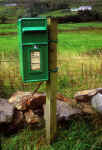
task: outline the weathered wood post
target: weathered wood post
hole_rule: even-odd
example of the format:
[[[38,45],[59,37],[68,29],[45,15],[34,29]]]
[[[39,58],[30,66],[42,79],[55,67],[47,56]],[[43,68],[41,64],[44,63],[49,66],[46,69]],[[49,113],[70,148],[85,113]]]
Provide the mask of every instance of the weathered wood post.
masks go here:
[[[50,18],[49,20],[48,18],[48,34],[49,40],[48,57],[49,71],[50,71],[49,75],[50,75],[49,79],[46,84],[46,90],[47,94],[46,99],[46,113],[45,111],[46,119],[46,135],[47,143],[50,144],[53,140],[55,136],[56,132],[56,91],[57,85],[56,81],[57,69],[57,24],[55,19],[54,18]]]

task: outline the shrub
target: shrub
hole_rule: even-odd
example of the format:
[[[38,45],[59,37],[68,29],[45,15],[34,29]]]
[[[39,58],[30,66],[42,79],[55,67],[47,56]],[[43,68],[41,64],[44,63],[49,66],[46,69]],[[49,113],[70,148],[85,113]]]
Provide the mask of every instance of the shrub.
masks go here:
[[[8,19],[7,16],[3,15],[1,15],[0,18],[1,23],[4,24],[5,24]]]
[[[3,24],[5,24],[8,19],[8,13],[5,9],[5,11],[1,11],[0,14],[0,22]]]

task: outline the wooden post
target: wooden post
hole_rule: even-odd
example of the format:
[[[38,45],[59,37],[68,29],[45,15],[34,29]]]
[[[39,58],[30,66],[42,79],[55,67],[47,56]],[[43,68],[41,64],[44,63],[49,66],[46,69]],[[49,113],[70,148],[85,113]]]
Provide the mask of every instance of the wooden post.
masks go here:
[[[46,98],[46,110],[45,114],[46,120],[46,135],[47,143],[50,144],[53,140],[55,136],[56,132],[56,86],[57,88],[56,78],[57,72],[55,71],[57,67],[57,41],[56,43],[57,39],[57,24],[54,18],[52,18],[48,20],[48,34],[49,40],[48,57],[48,61],[50,74],[49,75],[49,79],[46,84],[46,93],[47,91]]]

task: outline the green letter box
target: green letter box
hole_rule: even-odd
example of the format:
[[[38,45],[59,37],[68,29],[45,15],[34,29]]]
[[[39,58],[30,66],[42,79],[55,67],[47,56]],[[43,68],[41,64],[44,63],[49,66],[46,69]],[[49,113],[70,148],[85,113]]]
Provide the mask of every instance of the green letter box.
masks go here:
[[[20,54],[20,65],[21,75],[23,79],[24,82],[35,81],[41,81],[48,80],[48,36],[47,23],[47,19],[45,18],[23,18],[18,20],[18,32],[19,36]]]

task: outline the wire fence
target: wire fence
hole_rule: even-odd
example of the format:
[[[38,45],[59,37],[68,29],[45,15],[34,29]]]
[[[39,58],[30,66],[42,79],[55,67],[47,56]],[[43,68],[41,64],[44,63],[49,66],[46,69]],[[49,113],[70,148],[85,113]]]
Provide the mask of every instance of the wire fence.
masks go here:
[[[23,90],[23,91],[27,90],[31,90],[36,84],[32,83],[24,83],[22,80],[19,69],[19,61],[17,60],[12,59],[14,60],[7,59],[9,60],[5,59],[1,59],[0,62],[0,96],[4,96],[4,95],[8,97],[10,95],[14,92],[18,90]]]
[[[102,68],[101,55],[100,58],[96,59],[96,61],[94,57],[91,59],[87,57],[81,58],[80,57],[70,58],[64,59],[64,60],[59,58],[58,61],[58,69],[59,67],[58,76],[58,91],[62,92],[64,89],[65,91],[70,89],[70,90],[74,91],[86,89],[96,88],[101,87],[102,83]],[[24,83],[22,80],[19,70],[19,61],[12,59],[14,60],[6,59],[1,59],[0,62],[0,96],[5,96],[9,97],[12,93],[18,90],[26,91],[30,91],[34,89],[38,83],[33,82],[31,83]]]

